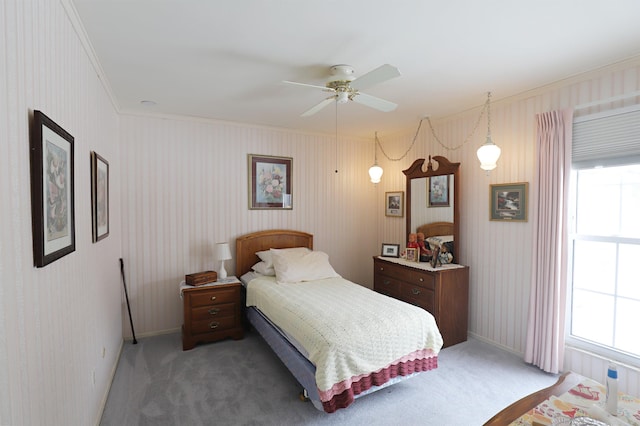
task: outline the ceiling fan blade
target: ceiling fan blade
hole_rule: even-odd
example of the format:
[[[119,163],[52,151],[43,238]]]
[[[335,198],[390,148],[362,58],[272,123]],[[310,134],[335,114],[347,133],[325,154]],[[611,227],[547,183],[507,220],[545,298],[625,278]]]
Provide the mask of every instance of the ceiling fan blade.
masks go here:
[[[394,110],[397,108],[397,104],[370,95],[359,93],[353,97],[353,101],[372,108],[385,112],[389,112]]]
[[[332,96],[325,99],[302,114],[300,115],[303,117],[311,116],[330,104],[335,101],[336,96]]]
[[[321,86],[303,83],[296,82],[290,81],[283,81],[283,83],[294,85],[309,87],[314,88],[321,89],[325,91],[333,91],[333,89],[328,88],[325,86]]]
[[[357,78],[351,82],[351,87],[357,90],[362,90],[390,79],[395,78],[401,75],[399,69],[389,64],[385,64]]]

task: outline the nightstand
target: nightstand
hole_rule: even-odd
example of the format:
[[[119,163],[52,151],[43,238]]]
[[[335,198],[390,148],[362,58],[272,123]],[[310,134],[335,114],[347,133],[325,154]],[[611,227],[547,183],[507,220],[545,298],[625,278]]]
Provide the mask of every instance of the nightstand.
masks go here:
[[[241,282],[235,277],[229,277],[212,283],[195,287],[182,284],[179,289],[183,302],[184,322],[182,328],[182,334],[183,350],[192,349],[197,343],[212,342],[228,338],[238,340],[243,338],[243,330],[241,314],[242,306]]]

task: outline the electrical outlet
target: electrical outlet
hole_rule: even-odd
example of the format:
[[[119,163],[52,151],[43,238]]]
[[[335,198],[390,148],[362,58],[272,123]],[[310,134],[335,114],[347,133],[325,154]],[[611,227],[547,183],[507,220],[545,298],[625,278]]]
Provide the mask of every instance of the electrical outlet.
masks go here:
[[[106,353],[106,349],[104,346],[102,349],[102,358],[105,358]]]
[[[96,373],[95,369],[93,370],[92,371],[91,378],[93,386],[95,387],[96,383]]]

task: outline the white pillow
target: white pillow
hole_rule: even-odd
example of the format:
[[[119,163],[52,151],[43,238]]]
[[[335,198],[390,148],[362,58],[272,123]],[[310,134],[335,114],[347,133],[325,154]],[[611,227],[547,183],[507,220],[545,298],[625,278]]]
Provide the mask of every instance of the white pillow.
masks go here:
[[[268,266],[266,262],[262,261],[261,261],[252,266],[252,268],[254,271],[267,276],[275,276],[275,270],[273,266],[269,267]]]
[[[335,271],[330,264],[326,253],[319,251],[298,251],[271,249],[277,283],[293,283],[316,280],[335,277],[341,277]]]
[[[270,250],[266,250],[264,251],[256,252],[256,254],[260,259],[261,261],[265,262],[267,268],[273,268],[273,263],[272,254]],[[294,248],[275,249],[273,250],[278,250],[282,252],[289,253],[306,253],[312,250],[308,248],[304,247],[292,247]]]

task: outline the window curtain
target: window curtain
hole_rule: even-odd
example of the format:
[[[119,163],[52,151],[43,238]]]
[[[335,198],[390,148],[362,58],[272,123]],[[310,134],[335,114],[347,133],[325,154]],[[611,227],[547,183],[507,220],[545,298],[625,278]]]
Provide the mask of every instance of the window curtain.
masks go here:
[[[567,246],[568,242],[567,219],[567,208],[569,196],[569,182],[571,167],[571,154],[573,110],[553,111],[536,115],[537,125],[537,163],[536,176],[537,198],[531,205],[536,207],[533,228],[533,255],[530,299],[525,357],[525,361],[535,365],[547,372],[556,374],[560,372],[563,366],[567,277]]]

